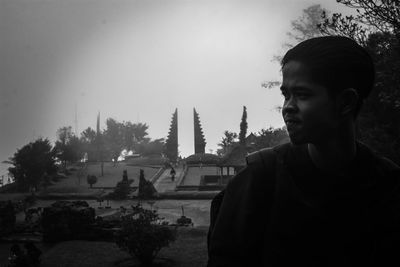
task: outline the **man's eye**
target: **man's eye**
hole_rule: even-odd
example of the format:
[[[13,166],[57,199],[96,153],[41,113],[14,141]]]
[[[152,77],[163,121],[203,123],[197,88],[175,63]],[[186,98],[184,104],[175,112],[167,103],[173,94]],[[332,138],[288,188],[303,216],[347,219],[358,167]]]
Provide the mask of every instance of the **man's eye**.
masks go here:
[[[303,92],[297,92],[293,94],[296,96],[295,97],[302,99],[308,98],[310,95],[310,94]]]

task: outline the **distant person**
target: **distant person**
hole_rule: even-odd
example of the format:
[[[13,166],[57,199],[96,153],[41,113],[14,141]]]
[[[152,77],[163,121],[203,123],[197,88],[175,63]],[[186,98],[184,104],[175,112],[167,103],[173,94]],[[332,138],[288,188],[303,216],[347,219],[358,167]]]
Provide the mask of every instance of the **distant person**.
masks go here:
[[[176,173],[175,169],[171,166],[170,174],[172,182],[176,179],[175,178]]]
[[[372,89],[374,82],[374,64],[366,51],[354,41],[346,37],[330,36],[310,39],[300,43],[287,52],[281,61],[283,77],[281,89],[284,99],[282,113],[291,142],[247,156],[248,166],[236,175],[224,190],[213,199],[211,207],[211,219],[208,242],[209,254],[208,267],[237,266],[400,266],[400,167],[389,160],[378,155],[365,145],[356,140],[356,119],[362,105]]]

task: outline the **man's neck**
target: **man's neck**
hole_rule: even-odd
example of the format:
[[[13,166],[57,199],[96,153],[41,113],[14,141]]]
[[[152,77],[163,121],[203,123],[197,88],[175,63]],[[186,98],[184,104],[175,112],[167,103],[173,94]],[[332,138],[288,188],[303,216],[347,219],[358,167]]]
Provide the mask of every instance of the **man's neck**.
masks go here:
[[[308,144],[308,152],[311,159],[314,164],[317,168],[327,172],[334,173],[339,173],[346,168],[346,166],[356,157],[357,149],[356,142],[354,138],[350,138],[345,140],[336,140],[328,142],[321,144]]]

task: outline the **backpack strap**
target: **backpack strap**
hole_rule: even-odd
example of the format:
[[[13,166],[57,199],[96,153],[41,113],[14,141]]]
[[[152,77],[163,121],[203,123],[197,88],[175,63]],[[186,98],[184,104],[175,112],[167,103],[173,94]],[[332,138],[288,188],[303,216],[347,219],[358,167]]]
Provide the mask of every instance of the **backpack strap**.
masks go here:
[[[247,155],[246,160],[248,168],[251,168],[253,175],[257,182],[261,182],[261,185],[266,185],[266,192],[262,194],[271,200],[271,204],[272,206],[272,201],[276,178],[275,175],[277,153],[275,152],[273,148],[265,148]],[[225,194],[225,189],[224,189],[216,195],[213,199],[211,203],[210,214],[210,225],[207,237],[207,243],[209,249],[211,234],[214,228],[219,211],[221,205]]]
[[[246,157],[247,165],[256,167],[257,173],[271,174],[275,174],[276,159],[276,153],[273,148],[265,148],[258,151],[254,152],[250,154]]]
[[[277,151],[275,151],[275,148],[266,148],[250,154],[246,157],[247,163],[253,174],[253,185],[251,190],[254,192],[253,196],[255,200],[264,202],[267,206],[267,210],[271,209],[274,196],[276,180],[277,158]]]

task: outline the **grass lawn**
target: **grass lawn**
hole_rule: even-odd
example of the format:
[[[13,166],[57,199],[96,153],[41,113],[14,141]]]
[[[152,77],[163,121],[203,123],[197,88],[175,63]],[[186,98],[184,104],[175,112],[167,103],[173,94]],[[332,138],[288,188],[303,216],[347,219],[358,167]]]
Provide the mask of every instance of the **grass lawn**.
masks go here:
[[[101,174],[101,168],[99,163],[88,163],[86,168],[81,170],[72,171],[70,175],[55,182],[46,189],[41,192],[44,193],[74,193],[89,194],[93,193],[98,189],[91,189],[87,183],[86,179],[87,175],[93,175],[97,176],[97,183],[92,186],[97,187],[115,187],[117,183],[122,180],[123,170],[127,170],[128,179],[135,179],[131,186],[138,186],[140,169],[144,169],[145,178],[149,180],[158,170],[158,168],[146,167],[128,165],[122,161],[116,164],[107,161],[104,165],[104,172],[102,177]]]
[[[133,266],[140,266],[137,260],[131,258],[129,254],[119,249],[115,243],[103,242],[75,241],[68,241],[57,244],[52,248],[45,252],[42,258],[42,267],[76,267],[74,266],[87,267],[92,266],[103,267],[120,266],[118,267]],[[199,227],[195,228],[189,227],[183,227],[178,230],[177,240],[168,247],[164,248],[159,252],[155,266],[170,267],[202,267],[206,265],[207,259],[207,247],[206,243],[207,227]]]

